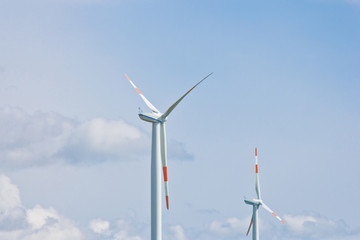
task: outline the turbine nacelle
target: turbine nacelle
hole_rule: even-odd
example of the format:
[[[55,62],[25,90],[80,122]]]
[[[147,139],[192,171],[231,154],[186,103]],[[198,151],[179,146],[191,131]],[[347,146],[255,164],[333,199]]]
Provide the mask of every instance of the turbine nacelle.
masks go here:
[[[256,205],[257,206],[262,204],[262,201],[258,199],[254,199],[250,200],[245,199],[244,202],[247,204],[252,205]]]
[[[138,114],[140,118],[141,119],[148,122],[155,123],[165,123],[167,119],[168,118],[163,118],[163,115],[157,113],[151,112],[153,113],[140,113]]]

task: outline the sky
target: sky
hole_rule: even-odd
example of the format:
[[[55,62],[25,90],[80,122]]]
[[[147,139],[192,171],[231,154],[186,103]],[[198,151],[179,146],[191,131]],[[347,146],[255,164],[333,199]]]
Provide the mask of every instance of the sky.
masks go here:
[[[210,72],[215,72],[189,94],[169,116],[167,126],[170,211],[163,202],[163,238],[171,240],[228,240],[251,239],[245,235],[253,210],[242,200],[255,197],[254,148],[258,148],[260,180],[263,201],[285,221],[285,226],[263,209],[259,210],[261,239],[328,240],[337,239],[354,240],[360,238],[360,193],[357,189],[360,149],[360,0],[238,1],[90,0],[0,0],[0,240],[144,240],[150,238],[150,176],[151,124],[140,120],[137,115],[139,106],[143,111],[149,110],[123,74],[128,75],[154,106],[163,112],[196,83]]]

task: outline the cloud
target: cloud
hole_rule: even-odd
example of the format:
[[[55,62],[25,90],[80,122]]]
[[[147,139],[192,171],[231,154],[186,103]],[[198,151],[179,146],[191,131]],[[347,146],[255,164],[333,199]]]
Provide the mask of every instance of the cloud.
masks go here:
[[[88,229],[81,229],[69,219],[61,215],[52,207],[45,208],[39,205],[32,208],[26,208],[22,205],[19,190],[11,181],[7,176],[0,174],[0,239],[9,240],[96,240],[144,240],[144,236],[148,234],[148,224],[141,224],[135,220],[133,214],[126,218],[111,222],[97,218],[90,221]],[[288,214],[284,215],[285,225],[278,223],[276,219],[269,221],[260,219],[261,237],[269,239],[324,240],[337,239],[354,240],[360,237],[359,231],[351,230],[349,226],[342,220],[332,220],[318,214],[311,213],[295,215]],[[166,237],[171,240],[204,239],[208,240],[217,239],[243,239],[250,220],[250,216],[242,219],[235,217],[231,217],[221,221],[216,220],[212,221],[204,229],[194,229],[187,233],[181,225],[173,225],[164,229]]]
[[[90,227],[89,227],[96,236],[91,236],[88,238],[94,237],[94,239],[99,240],[142,240],[147,238],[143,236],[150,234],[149,224],[144,225],[135,220],[135,216],[132,214],[129,215],[112,223],[105,221],[101,219],[95,219],[90,222]],[[184,228],[180,225],[171,225],[163,228],[163,238],[171,240],[188,240]]]
[[[26,221],[25,222],[26,213],[24,209],[22,208],[21,203],[20,195],[17,186],[13,185],[8,177],[4,175],[0,175],[0,231],[3,229],[15,230],[19,226],[24,226]]]
[[[0,239],[9,240],[85,240],[86,230],[78,228],[72,221],[61,215],[52,207],[46,208],[39,205],[28,209],[22,206],[19,191],[16,185],[13,184],[7,176],[0,174]],[[98,218],[91,221],[89,225],[91,232],[86,239],[107,240],[144,240],[134,232],[138,232],[138,226],[135,227],[131,220],[127,221],[121,219],[112,224]]]
[[[360,236],[359,232],[350,229],[343,220],[331,220],[318,214],[312,214],[294,215],[286,214],[283,218],[286,223],[285,225],[278,223],[276,219],[273,221],[267,221],[261,218],[259,223],[261,236],[264,238],[273,239],[279,239],[314,240],[343,239],[358,239]],[[229,218],[223,221],[212,221],[208,226],[206,230],[209,233],[214,236],[203,234],[209,239],[219,239],[217,238],[226,239],[242,239],[244,236],[249,225],[251,216],[241,219],[235,217]]]
[[[21,203],[19,192],[18,188],[14,185],[13,185],[8,177],[4,175],[0,175],[0,213],[3,213],[11,209],[18,207]]]
[[[31,226],[33,230],[41,229],[47,222],[50,219],[57,221],[59,220],[59,217],[56,212],[53,208],[45,209],[37,205],[32,209],[27,210],[27,221]]]
[[[65,239],[78,240],[83,239],[83,236],[81,232],[78,228],[74,226],[72,222],[64,217],[59,216],[56,211],[52,208],[44,208],[37,206],[32,209],[27,210],[27,220],[32,229],[25,229],[23,234],[25,236],[19,239],[29,240],[39,240],[43,239],[52,240],[67,240]]]
[[[103,239],[110,240],[143,240],[143,238],[142,238],[136,234],[134,234],[134,229],[137,229],[133,226],[132,226],[130,222],[123,219],[121,219],[117,221],[110,228],[110,222],[99,219],[95,219],[90,222],[90,228],[96,235],[96,239],[98,240]]]
[[[13,168],[49,164],[57,162],[65,162],[73,164],[86,163],[97,163],[109,160],[119,161],[136,159],[150,152],[151,145],[149,136],[138,128],[129,124],[122,120],[109,120],[102,118],[96,118],[81,122],[68,118],[56,113],[35,112],[34,114],[29,114],[20,108],[0,108],[0,162],[3,167],[9,167]],[[170,158],[179,159],[193,159],[192,155],[185,150],[184,144],[170,139],[168,151]]]
[[[185,234],[185,232],[182,226],[180,225],[173,225],[175,226],[170,226],[170,231],[172,234],[174,238],[172,239],[177,240],[187,240],[187,238]]]
[[[244,234],[245,228],[246,230],[250,221],[250,218],[248,218],[241,220],[235,217],[230,217],[232,218],[229,218],[224,221],[212,221],[208,227],[208,231],[219,236],[227,238],[232,238],[238,236],[243,236]]]
[[[75,124],[74,122],[57,114],[51,113],[46,114],[38,112],[33,115],[30,115],[20,109],[14,108],[6,108],[4,109],[0,109],[0,156],[2,165],[13,166],[39,164],[49,160],[51,158],[62,149]]]
[[[58,156],[64,157],[69,160],[75,162],[103,161],[105,159],[112,159],[114,160],[130,158],[134,156],[138,156],[145,153],[150,146],[149,138],[137,128],[128,124],[121,120],[108,120],[100,118],[96,118],[77,125],[73,130],[61,152],[59,152]]]
[[[118,232],[114,235],[113,240],[142,240],[142,238],[138,236],[128,236],[126,231],[120,231]]]
[[[38,205],[30,209],[26,209],[22,206],[19,191],[16,185],[12,184],[9,178],[4,175],[0,175],[0,226],[1,224],[0,233],[0,239],[13,240],[79,240],[83,239],[82,233],[80,231],[71,221],[61,216],[52,208],[43,208]]]
[[[297,237],[301,239],[325,239],[335,237],[340,238],[353,235],[354,233],[346,224],[343,220],[331,220],[323,216],[315,214],[291,215],[287,214],[289,215],[284,215],[284,219],[286,223],[286,229],[287,235]]]
[[[109,229],[110,223],[108,221],[104,221],[100,219],[95,219],[90,222],[90,228],[94,233],[108,235],[110,234]]]
[[[89,162],[102,161],[112,159],[116,160],[138,156],[146,152],[149,139],[145,134],[135,127],[128,124],[121,120],[109,120],[98,118],[83,122],[78,122],[55,113],[49,113],[37,112],[33,114],[29,114],[17,108],[5,108],[0,110],[0,161],[3,166],[16,167],[20,167],[47,164],[60,161],[73,162]]]

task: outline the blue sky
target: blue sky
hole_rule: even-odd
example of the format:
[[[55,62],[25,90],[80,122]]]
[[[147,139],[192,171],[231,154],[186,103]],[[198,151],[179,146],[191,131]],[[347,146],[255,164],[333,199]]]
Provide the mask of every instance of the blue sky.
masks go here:
[[[186,91],[210,72],[215,73],[193,91],[171,114],[167,123],[169,164],[170,211],[163,211],[164,239],[182,240],[186,239],[213,240],[244,239],[252,209],[243,202],[243,197],[255,197],[254,180],[254,147],[259,149],[260,178],[263,200],[288,223],[283,225],[265,211],[260,211],[261,237],[269,239],[360,239],[360,222],[358,218],[360,194],[354,187],[359,182],[360,126],[359,96],[360,84],[360,2],[356,0],[244,1],[178,1],[22,0],[4,1],[0,8],[0,216],[0,239],[74,239],[149,240],[150,200],[150,147],[151,125],[138,119],[138,107],[148,110],[123,74],[127,73],[144,94],[159,110],[164,111]]]

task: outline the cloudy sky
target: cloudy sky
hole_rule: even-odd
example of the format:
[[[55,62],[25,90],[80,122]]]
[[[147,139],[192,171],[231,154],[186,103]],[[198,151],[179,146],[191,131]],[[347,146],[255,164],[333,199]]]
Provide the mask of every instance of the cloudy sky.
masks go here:
[[[357,170],[360,166],[360,0],[243,1],[73,0],[0,0],[0,240],[144,240],[150,237],[150,163],[151,125],[138,119],[138,106],[146,112],[147,108],[125,77],[125,72],[157,108],[164,111],[185,92],[210,72],[215,73],[193,91],[170,115],[167,126],[170,199],[170,211],[163,209],[163,239],[176,240],[217,240],[244,239],[253,209],[243,202],[244,197],[255,197],[254,180],[254,148],[258,147],[262,198],[287,224],[283,225],[266,211],[260,210],[261,237],[265,239],[324,240],[338,239],[353,240],[360,238],[360,193],[357,189],[360,178]]]

